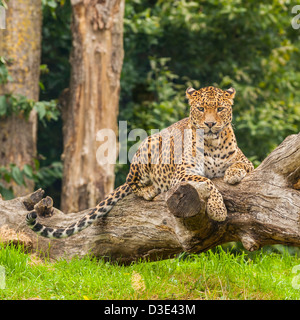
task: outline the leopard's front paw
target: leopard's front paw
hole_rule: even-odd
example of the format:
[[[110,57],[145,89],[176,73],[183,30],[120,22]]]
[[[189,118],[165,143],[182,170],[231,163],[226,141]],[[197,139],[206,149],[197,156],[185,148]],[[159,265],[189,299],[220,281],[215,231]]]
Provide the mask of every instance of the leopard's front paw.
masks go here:
[[[227,210],[223,201],[223,198],[221,194],[217,191],[212,193],[211,194],[207,201],[207,205],[206,209],[208,216],[212,219],[216,221],[223,221],[226,219],[227,215]]]
[[[238,168],[229,168],[225,171],[224,180],[224,181],[228,183],[229,184],[234,184],[238,183],[245,177],[247,173],[244,169]]]

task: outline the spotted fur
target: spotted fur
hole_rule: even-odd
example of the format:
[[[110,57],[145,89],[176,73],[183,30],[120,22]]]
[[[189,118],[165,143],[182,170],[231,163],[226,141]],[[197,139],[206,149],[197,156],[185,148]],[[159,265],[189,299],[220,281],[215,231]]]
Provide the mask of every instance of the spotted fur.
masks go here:
[[[74,224],[66,228],[53,229],[42,225],[36,221],[37,215],[35,211],[28,213],[26,219],[28,226],[34,231],[42,236],[50,238],[65,238],[77,233],[91,225],[96,220],[107,214],[118,201],[132,192],[146,200],[151,200],[158,194],[183,181],[197,181],[206,183],[210,192],[207,202],[207,215],[218,222],[226,219],[227,213],[222,196],[210,179],[217,177],[223,177],[228,184],[235,184],[241,181],[245,175],[253,170],[253,165],[244,155],[237,145],[236,139],[231,125],[233,100],[235,95],[235,90],[231,88],[225,91],[211,86],[197,90],[189,88],[185,91],[190,105],[190,116],[165,129],[160,133],[150,136],[142,142],[133,158],[125,184],[116,189],[94,208],[90,209],[89,213]]]

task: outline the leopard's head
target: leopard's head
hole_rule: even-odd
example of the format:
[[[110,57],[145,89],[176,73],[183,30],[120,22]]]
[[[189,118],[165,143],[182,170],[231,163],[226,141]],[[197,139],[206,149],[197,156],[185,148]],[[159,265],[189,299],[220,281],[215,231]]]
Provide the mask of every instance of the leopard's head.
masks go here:
[[[197,129],[203,129],[205,138],[216,139],[219,137],[219,133],[231,123],[232,119],[232,110],[233,100],[236,92],[234,87],[224,91],[218,88],[210,86],[197,90],[193,88],[188,88],[186,91],[186,97],[188,98],[190,106],[190,120],[193,127]]]

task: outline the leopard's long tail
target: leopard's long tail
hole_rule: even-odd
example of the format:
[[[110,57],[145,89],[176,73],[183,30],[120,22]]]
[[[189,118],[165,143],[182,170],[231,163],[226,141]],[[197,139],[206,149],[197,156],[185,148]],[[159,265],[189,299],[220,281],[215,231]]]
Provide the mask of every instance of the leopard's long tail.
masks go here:
[[[131,189],[127,183],[117,188],[111,193],[101,202],[94,208],[90,209],[90,211],[82,218],[75,223],[65,228],[54,229],[50,227],[45,226],[41,224],[36,221],[37,217],[37,214],[34,210],[27,214],[26,218],[26,222],[29,227],[35,232],[40,235],[47,238],[52,238],[56,239],[69,237],[79,232],[88,227],[96,220],[102,217],[108,213],[113,207],[116,203],[127,195],[132,193]]]

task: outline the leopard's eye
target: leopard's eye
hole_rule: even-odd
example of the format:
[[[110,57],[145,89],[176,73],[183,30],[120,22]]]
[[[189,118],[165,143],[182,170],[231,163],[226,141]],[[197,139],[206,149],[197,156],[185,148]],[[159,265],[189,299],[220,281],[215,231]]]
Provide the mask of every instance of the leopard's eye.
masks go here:
[[[204,112],[204,108],[202,107],[198,107],[198,109],[199,111]]]
[[[220,112],[225,109],[223,108],[225,107],[220,107],[216,109],[218,110],[216,111]]]

